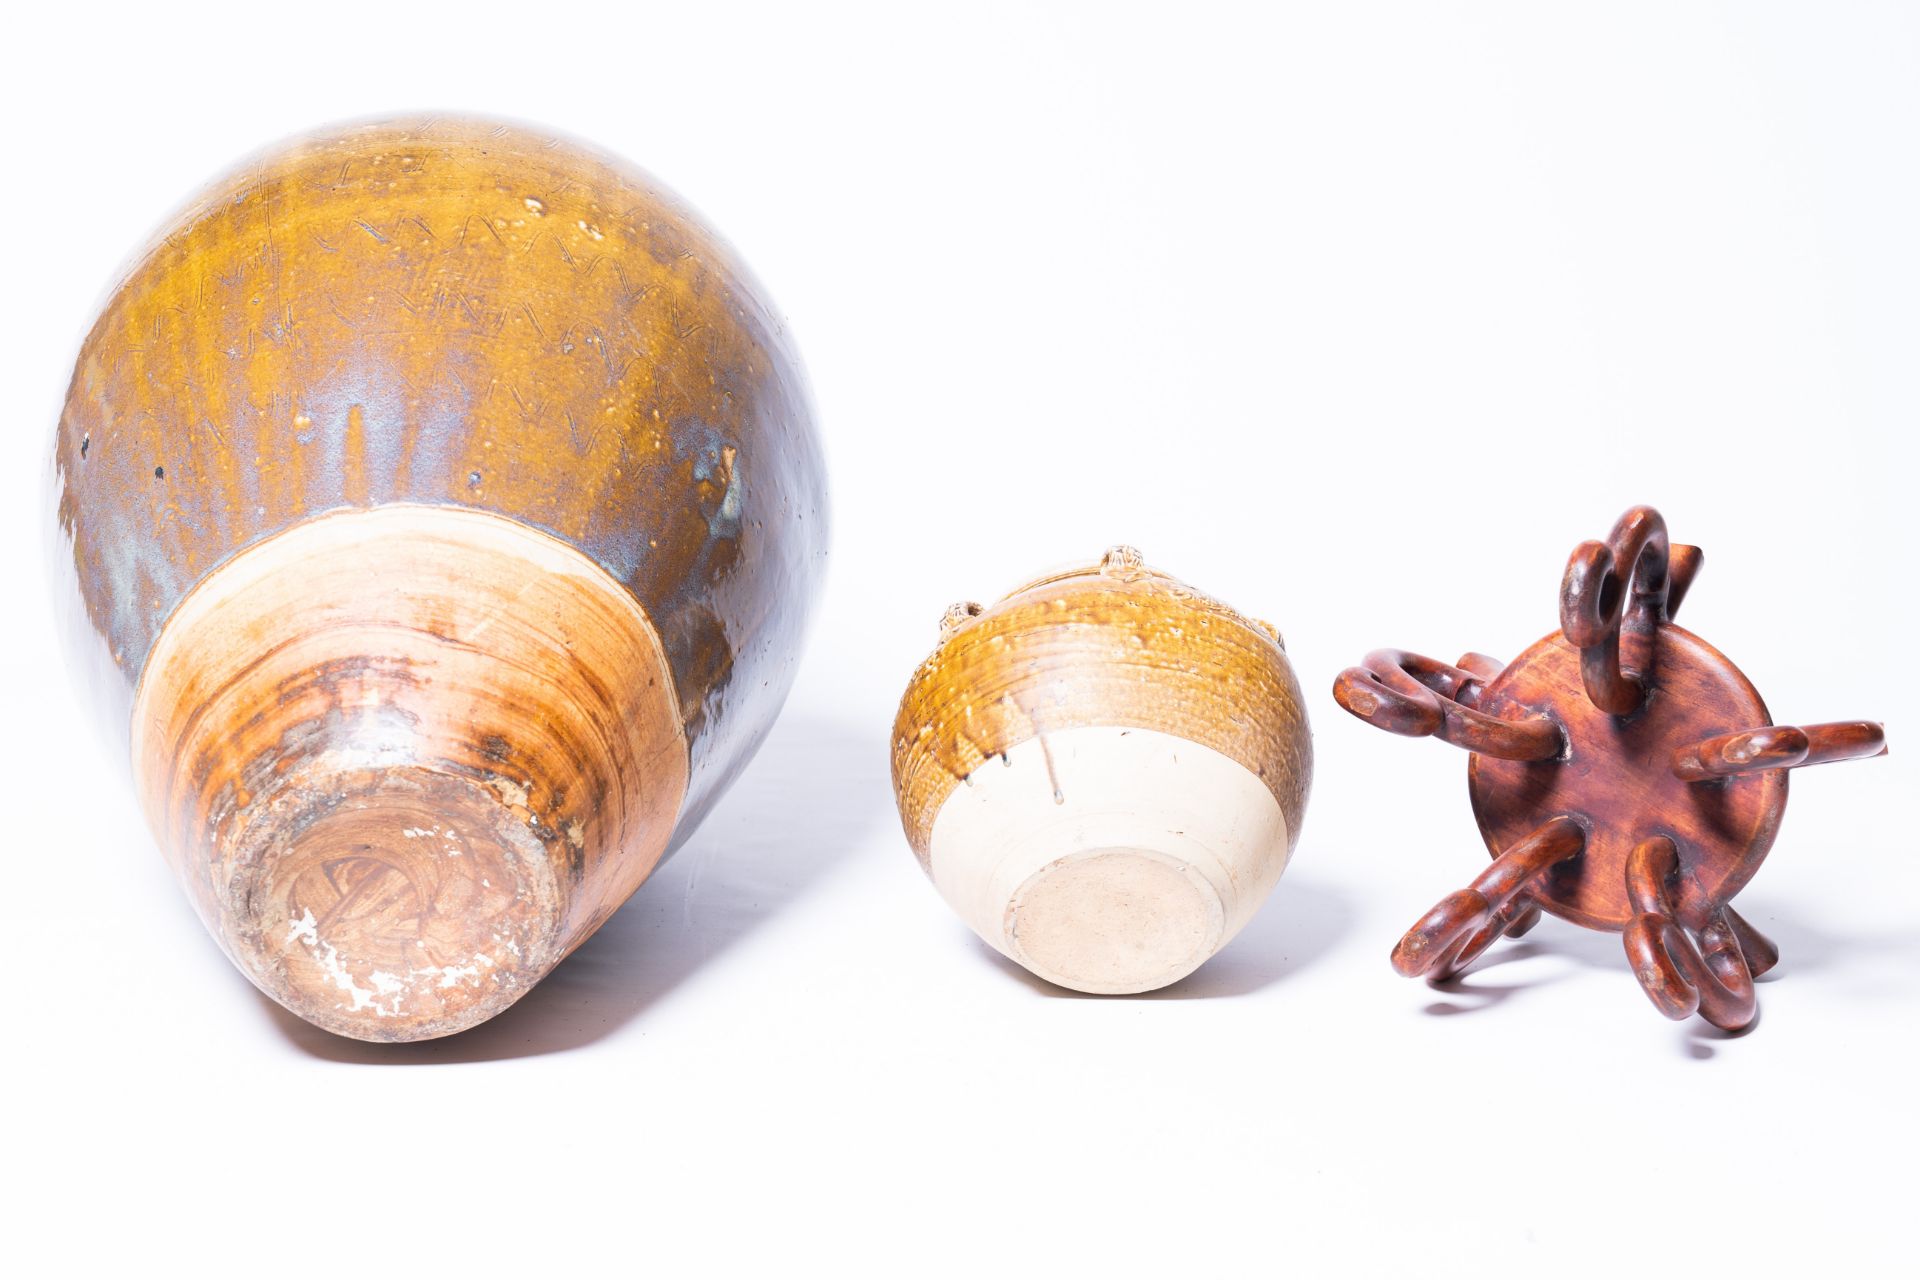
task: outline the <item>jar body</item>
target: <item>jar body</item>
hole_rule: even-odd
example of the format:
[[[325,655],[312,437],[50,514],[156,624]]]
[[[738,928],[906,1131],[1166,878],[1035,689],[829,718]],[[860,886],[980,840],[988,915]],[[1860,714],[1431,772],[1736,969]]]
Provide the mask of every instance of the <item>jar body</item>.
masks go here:
[[[943,896],[983,939],[1043,978],[1074,989],[1108,994],[1150,990],[1182,978],[1225,945],[1251,917],[1279,879],[1295,844],[1311,781],[1311,743],[1300,690],[1276,633],[1117,549],[1100,566],[1036,582],[988,608],[956,607],[939,647],[912,678],[895,722],[893,761],[896,796],[910,843]]]
[[[350,126],[265,152],[207,190],[145,252],[110,297],[78,358],[55,448],[60,544],[84,617],[77,645],[94,653],[133,740],[135,774],[152,824],[217,938],[270,994],[329,1029],[380,1039],[444,1034],[495,1013],[603,921],[744,765],[786,696],[825,553],[825,475],[798,356],[753,280],[711,232],[645,174],[585,146],[490,122],[440,119]],[[266,897],[289,919],[243,919]],[[415,837],[438,811],[456,830]],[[463,856],[501,873],[450,874]]]

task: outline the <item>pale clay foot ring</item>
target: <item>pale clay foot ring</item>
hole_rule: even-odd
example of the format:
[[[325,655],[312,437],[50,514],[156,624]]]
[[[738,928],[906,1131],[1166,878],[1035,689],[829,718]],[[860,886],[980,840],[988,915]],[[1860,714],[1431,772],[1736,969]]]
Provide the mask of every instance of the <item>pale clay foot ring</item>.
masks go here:
[[[1006,932],[1012,957],[1038,976],[1064,987],[1095,994],[1126,994],[1157,990],[1190,974],[1223,944],[1227,910],[1218,892],[1192,866],[1148,849],[1097,849],[1067,856],[1038,871],[1021,886],[1007,910]]]
[[[1136,993],[1162,987],[1186,977],[1226,944],[1266,899],[1285,868],[1290,843],[1286,821],[1272,792],[1252,770],[1219,752],[1176,735],[1118,726],[1089,726],[1031,738],[980,766],[944,802],[933,825],[929,869],[940,892],[982,939],[1038,976],[1066,988],[1096,994]]]

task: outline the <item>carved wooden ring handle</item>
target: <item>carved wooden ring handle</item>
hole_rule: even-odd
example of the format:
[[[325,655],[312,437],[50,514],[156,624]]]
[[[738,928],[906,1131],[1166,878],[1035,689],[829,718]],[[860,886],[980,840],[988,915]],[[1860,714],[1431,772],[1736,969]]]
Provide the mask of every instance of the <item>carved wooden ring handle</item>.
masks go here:
[[[1613,715],[1627,715],[1639,708],[1644,691],[1620,669],[1619,636],[1630,612],[1636,629],[1650,630],[1665,618],[1669,576],[1669,540],[1663,518],[1650,507],[1639,506],[1621,516],[1607,542],[1587,541],[1574,549],[1562,581],[1560,607],[1562,630],[1568,641],[1580,649],[1583,683],[1594,706]]]
[[[1343,709],[1377,727],[1404,736],[1434,736],[1465,749],[1510,760],[1540,760],[1559,756],[1564,745],[1560,728],[1549,719],[1505,720],[1478,710],[1473,705],[1485,683],[1481,675],[1420,655],[1390,648],[1370,652],[1361,665],[1347,669],[1337,678],[1332,692]]]
[[[1752,978],[1722,912],[1700,933],[1700,946],[1696,945],[1670,916],[1649,912],[1633,918],[1622,937],[1626,953],[1641,986],[1657,1009],[1670,1019],[1683,1020],[1698,1011],[1708,1022],[1725,1030],[1738,1030],[1751,1023],[1758,1005]]]
[[[1550,867],[1583,851],[1586,831],[1571,818],[1562,815],[1551,820],[1493,861],[1469,886],[1444,898],[1405,934],[1392,952],[1391,963],[1402,976],[1444,981],[1462,970],[1502,936],[1520,936],[1538,920],[1539,912],[1527,890]]]
[[[1694,782],[1767,770],[1791,768],[1886,754],[1884,728],[1873,721],[1846,721],[1802,726],[1769,726],[1718,736],[1677,749],[1672,762],[1673,772],[1683,780]]]
[[[1668,837],[1658,836],[1642,841],[1629,856],[1625,871],[1628,894],[1636,912],[1623,934],[1623,945],[1636,977],[1653,1004],[1669,1019],[1684,1019],[1697,1011],[1714,1026],[1737,1031],[1752,1022],[1757,1008],[1753,976],[1737,930],[1726,908],[1717,909],[1700,932],[1698,946],[1672,917],[1667,883],[1677,873],[1678,856],[1675,844]]]
[[[1574,549],[1562,581],[1560,607],[1562,632],[1581,651],[1582,682],[1591,701],[1600,709],[1614,715],[1630,715],[1644,701],[1644,689],[1620,668],[1620,642],[1622,631],[1650,634],[1676,610],[1703,558],[1697,547],[1671,546],[1664,520],[1656,510],[1643,504],[1622,515],[1606,542],[1588,541]]]

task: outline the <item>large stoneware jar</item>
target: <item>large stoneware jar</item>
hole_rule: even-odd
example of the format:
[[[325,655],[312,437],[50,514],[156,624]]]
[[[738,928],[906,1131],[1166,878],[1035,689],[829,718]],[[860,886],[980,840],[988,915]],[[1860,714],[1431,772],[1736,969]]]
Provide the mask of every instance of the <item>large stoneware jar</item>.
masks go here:
[[[252,981],[302,1018],[349,1037],[400,1041],[448,1034],[488,1018],[518,998],[611,914],[717,797],[755,749],[787,694],[826,548],[824,474],[799,361],[782,323],[742,264],[684,205],[637,168],[575,142],[495,123],[442,118],[347,126],[265,152],[216,183],[171,222],[114,289],[81,349],[57,434],[58,522],[90,666],[104,674],[151,828],[210,930]]]

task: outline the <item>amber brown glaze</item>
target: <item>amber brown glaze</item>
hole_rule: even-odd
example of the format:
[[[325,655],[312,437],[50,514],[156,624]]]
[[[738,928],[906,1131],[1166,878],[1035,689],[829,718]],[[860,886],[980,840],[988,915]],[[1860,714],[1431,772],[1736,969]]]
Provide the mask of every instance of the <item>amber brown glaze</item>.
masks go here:
[[[785,698],[825,548],[823,472],[800,366],[782,325],[738,260],[681,203],[633,166],[577,143],[490,121],[420,119],[347,126],[269,150],[212,185],[169,224],[113,291],[77,358],[55,448],[61,531],[94,647],[110,653],[122,714],[138,685],[139,782],[162,838],[211,926],[249,975],[302,1015],[346,1034],[405,1039],[457,1030],[507,1003],[612,910],[744,764]]]
[[[1542,908],[1590,928],[1620,931],[1632,969],[1655,1006],[1672,1018],[1700,1015],[1724,1029],[1742,1029],[1755,1017],[1752,978],[1776,964],[1778,950],[1728,905],[1764,861],[1776,835],[1787,797],[1787,768],[1885,753],[1884,734],[1872,721],[1775,727],[1757,691],[1720,652],[1670,620],[1703,563],[1698,548],[1670,544],[1660,513],[1641,506],[1624,514],[1607,541],[1583,543],[1572,555],[1561,588],[1562,627],[1508,664],[1471,652],[1453,666],[1398,651],[1379,651],[1336,678],[1334,697],[1354,715],[1397,734],[1436,736],[1470,749],[1470,798],[1494,865],[1468,888],[1446,897],[1403,937],[1392,958],[1397,971],[1445,980],[1500,938],[1524,932]]]
[[[317,1025],[365,1039],[416,1039],[456,1031],[506,1007],[631,894],[666,848],[684,793],[688,759],[664,654],[649,622],[628,593],[576,549],[495,515],[400,505],[311,521],[245,552],[187,597],[155,647],[137,696],[134,750],[148,818],[210,928],[245,972],[274,997]],[[377,563],[380,589],[368,591],[367,574]]]
[[[490,121],[418,119],[348,126],[271,149],[212,185],[169,224],[114,291],[80,352],[58,434],[59,511],[90,619],[131,686],[169,613],[202,577],[235,552],[322,512],[397,502],[456,505],[500,513],[574,544],[630,590],[661,634],[692,748],[691,818],[745,761],[785,696],[825,546],[823,472],[798,359],[780,321],[736,257],[669,192],[632,165],[572,141]]]
[[[913,675],[895,718],[892,754],[893,779],[906,834],[925,866],[934,818],[947,798],[978,766],[1017,745],[1057,731],[1095,725],[1154,729],[1200,743],[1252,770],[1272,791],[1287,822],[1290,841],[1297,839],[1312,776],[1311,741],[1299,686],[1276,633],[1177,580],[1141,565],[1137,554],[1120,547],[1099,565],[1048,578],[1016,591],[990,608],[960,604],[947,612],[940,645]]]

